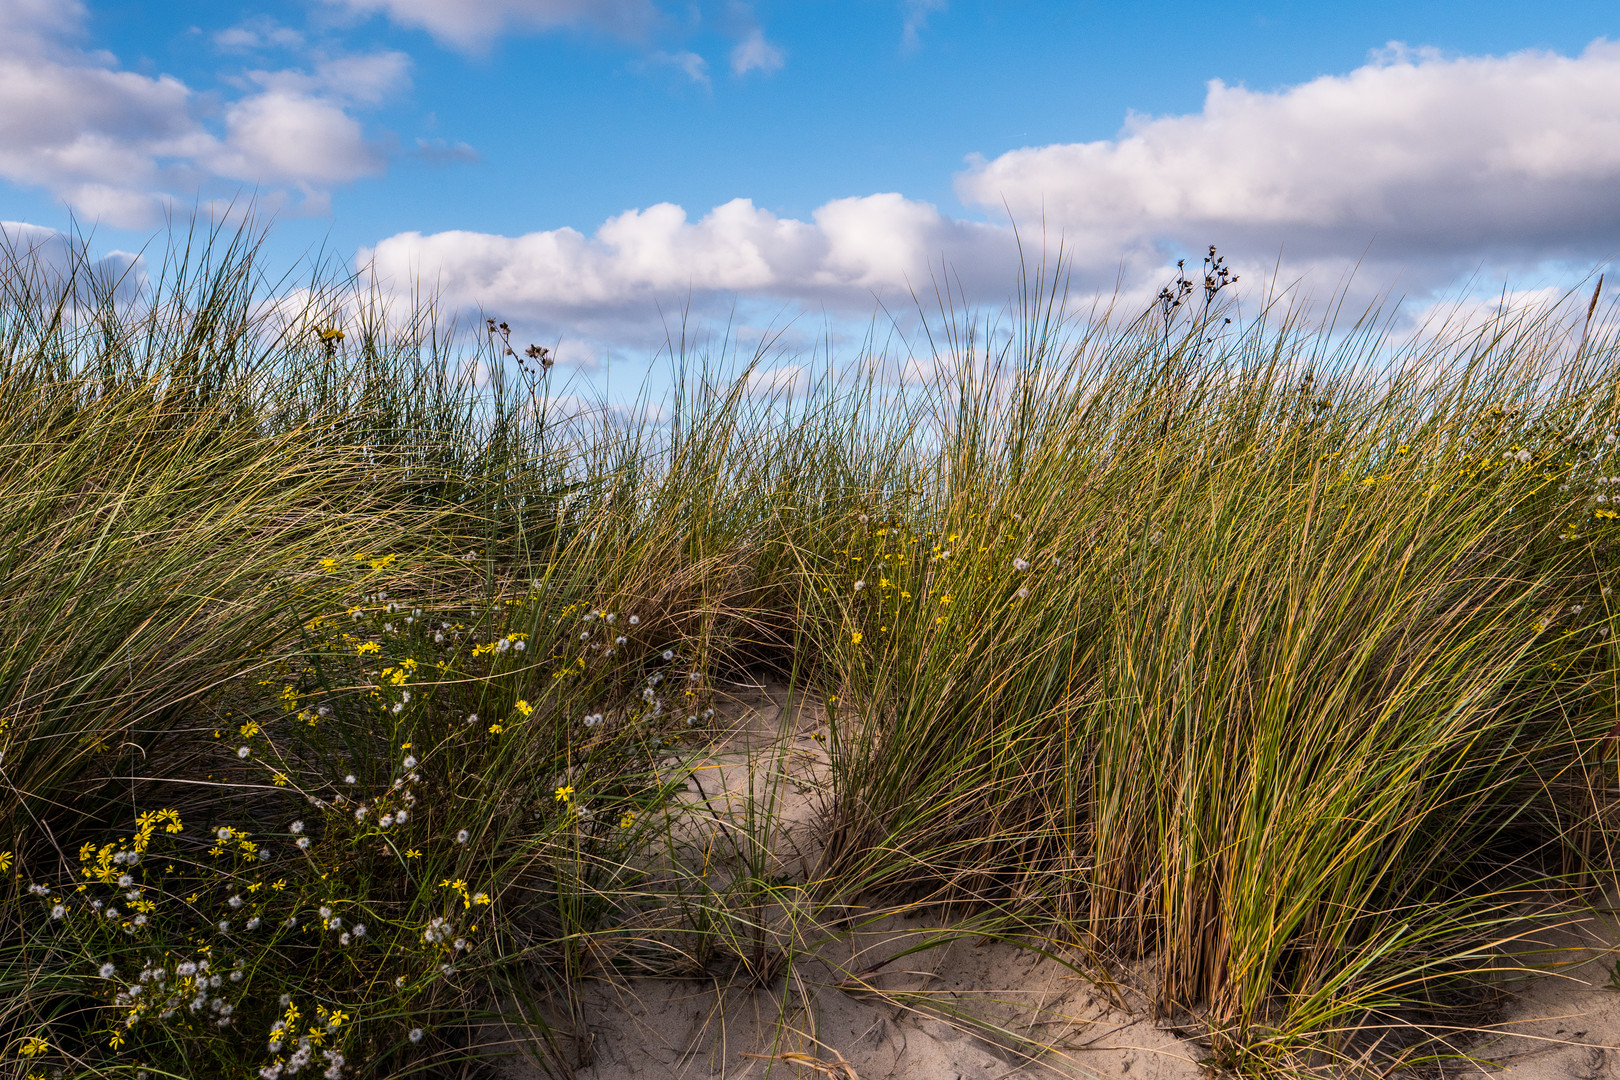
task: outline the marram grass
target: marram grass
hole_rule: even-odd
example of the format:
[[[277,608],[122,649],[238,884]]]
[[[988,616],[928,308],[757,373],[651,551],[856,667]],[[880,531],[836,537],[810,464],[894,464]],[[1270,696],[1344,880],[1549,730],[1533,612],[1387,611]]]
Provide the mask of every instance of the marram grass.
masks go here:
[[[1568,333],[1559,307],[1433,333],[1402,349],[1368,325],[1335,335],[1278,315],[1227,324],[1220,304],[1077,322],[1051,278],[1026,281],[1008,338],[944,309],[931,323],[935,376],[918,387],[868,363],[791,401],[762,401],[706,370],[683,386],[679,427],[555,413],[546,374],[477,382],[467,361],[503,363],[501,335],[455,336],[426,308],[404,314],[338,285],[277,291],[243,237],[212,236],[183,249],[139,290],[9,249],[0,276],[0,941],[0,1075],[28,1076],[457,1076],[481,1055],[497,1015],[556,1073],[578,1062],[580,980],[610,972],[732,972],[765,984],[863,913],[901,902],[1067,958],[1094,979],[1138,978],[1158,1014],[1204,1034],[1213,1064],[1256,1075],[1325,1069],[1374,1045],[1397,1061],[1465,1051],[1533,926],[1576,910],[1612,881],[1618,693],[1611,613],[1620,474],[1616,347],[1602,316]],[[772,671],[831,710],[834,802],[820,866],[790,880],[768,858],[775,806],[765,792],[732,839],[737,875],[718,885],[680,844],[682,762],[703,743],[722,678]]]

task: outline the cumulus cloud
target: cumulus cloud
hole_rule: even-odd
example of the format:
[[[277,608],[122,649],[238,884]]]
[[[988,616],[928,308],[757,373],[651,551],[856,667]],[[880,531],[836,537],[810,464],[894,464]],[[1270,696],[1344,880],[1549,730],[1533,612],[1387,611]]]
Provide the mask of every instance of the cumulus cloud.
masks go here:
[[[325,0],[359,14],[383,14],[395,23],[424,30],[441,42],[468,51],[483,49],[506,32],[527,32],[572,27],[589,28],[630,40],[643,39],[663,17],[651,0]]]
[[[123,223],[142,217],[150,205],[145,192],[166,159],[183,159],[210,152],[213,141],[189,116],[190,91],[183,83],[169,76],[150,77],[113,68],[103,58],[62,44],[80,30],[85,14],[82,4],[48,4],[40,0],[0,0],[0,178],[54,190],[87,216]]]
[[[898,299],[914,287],[926,291],[933,268],[942,262],[1006,281],[1015,263],[1004,229],[949,219],[932,206],[891,193],[830,201],[815,212],[811,222],[782,218],[742,198],[723,204],[693,223],[681,207],[665,203],[610,218],[589,237],[569,227],[514,237],[469,232],[403,233],[382,241],[359,258],[376,280],[402,285],[414,280],[438,289],[452,302],[508,311],[540,312],[589,321],[651,314],[656,303],[737,293],[870,307],[874,296]]]
[[[197,94],[177,77],[123,71],[111,55],[74,46],[88,16],[80,3],[47,4],[39,0],[0,0],[0,178],[49,190],[88,219],[131,228],[152,224],[175,191],[191,196],[215,179],[259,185],[285,185],[302,192],[313,208],[323,205],[324,187],[383,170],[385,158],[348,110],[355,105],[374,105],[409,81],[406,58],[394,52],[318,59],[312,70],[254,71],[237,81],[244,94],[223,108],[223,131],[208,128],[197,118]],[[245,48],[275,40],[275,23],[245,25],[226,41]],[[265,201],[279,201],[273,186]]]
[[[0,221],[0,263],[9,279],[28,281],[29,286],[39,290],[39,298],[44,301],[69,282],[73,284],[73,303],[91,304],[109,291],[121,301],[135,298],[144,280],[144,265],[138,254],[113,250],[99,255],[90,252],[82,240],[51,229],[15,221]]]
[[[969,303],[1001,303],[1015,287],[1019,256],[1009,215],[1032,263],[1061,244],[1081,307],[1116,294],[1121,312],[1145,309],[1177,255],[1218,243],[1246,280],[1236,295],[1256,298],[1304,278],[1308,294],[1343,293],[1353,306],[1405,294],[1417,308],[1473,272],[1487,288],[1516,273],[1515,288],[1532,288],[1524,274],[1547,263],[1585,267],[1620,250],[1620,66],[1620,45],[1599,40],[1574,57],[1533,50],[1502,57],[1450,57],[1392,46],[1349,73],[1264,93],[1213,81],[1200,111],[1179,116],[1130,117],[1115,139],[1019,149],[973,163],[957,180],[959,195],[995,224],[955,219],[930,204],[893,193],[830,200],[804,220],[779,216],[740,198],[692,220],[683,208],[665,203],[617,214],[589,233],[563,228],[513,237],[468,232],[400,233],[361,253],[378,279],[438,286],[451,303],[484,306],[564,331],[624,342],[657,335],[660,310],[723,313],[733,298],[869,315],[874,297],[908,310],[911,289],[930,296],[945,267],[953,295]]]
[[[1255,249],[1286,249],[1305,258],[1354,256],[1370,243],[1380,258],[1475,257],[1487,253],[1606,255],[1620,235],[1620,44],[1599,40],[1575,57],[1533,50],[1502,57],[1449,57],[1392,46],[1347,75],[1324,77],[1279,91],[1261,92],[1211,81],[1202,111],[1184,116],[1132,117],[1116,139],[1020,149],[975,164],[958,182],[958,193],[968,203],[1057,227],[1119,246],[1147,240],[1194,245],[1221,238]]]
[[[347,182],[382,170],[382,156],[365,140],[359,122],[330,100],[271,90],[232,105],[226,114],[227,144],[211,161],[220,174],[244,180],[322,184]]]

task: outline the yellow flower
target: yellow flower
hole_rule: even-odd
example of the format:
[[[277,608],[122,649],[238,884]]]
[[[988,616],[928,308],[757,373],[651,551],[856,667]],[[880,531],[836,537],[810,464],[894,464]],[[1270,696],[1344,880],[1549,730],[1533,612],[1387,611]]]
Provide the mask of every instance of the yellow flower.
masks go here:
[[[526,700],[520,699],[515,703],[514,707],[522,716],[526,718],[532,715],[533,708]]]
[[[404,854],[407,859],[414,859],[419,858],[421,854],[419,850],[414,848],[409,850]]]
[[[625,829],[629,829],[635,824],[636,818],[636,811],[631,810],[625,812],[621,817],[619,821],[619,827]]]
[[[19,1051],[23,1057],[33,1058],[45,1053],[50,1049],[47,1041],[37,1036],[31,1036],[25,1039]]]
[[[852,644],[858,645],[861,643],[863,636],[861,632],[857,631],[853,633],[851,638]]]
[[[490,725],[488,729],[489,733],[498,735],[504,730],[503,725],[497,722]]]
[[[360,644],[357,648],[357,654],[362,657],[367,655],[380,653],[382,647],[376,642],[368,641]]]
[[[575,790],[572,785],[564,785],[556,788],[554,794],[557,801],[563,802],[567,802],[573,797]]]
[[[320,560],[319,565],[322,570],[329,573],[337,569],[339,564],[335,558],[328,557]]]
[[[0,873],[10,869],[12,863],[13,855],[13,851],[0,852]]]

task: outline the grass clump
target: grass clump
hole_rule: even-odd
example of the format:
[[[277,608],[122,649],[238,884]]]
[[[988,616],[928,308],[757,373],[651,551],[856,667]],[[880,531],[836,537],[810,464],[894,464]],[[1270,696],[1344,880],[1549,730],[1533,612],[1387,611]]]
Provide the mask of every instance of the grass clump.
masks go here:
[[[386,1076],[474,1067],[491,1017],[519,1017],[532,1051],[557,1073],[578,1064],[581,980],[635,970],[736,971],[763,985],[870,912],[899,904],[1062,955],[1100,982],[1135,981],[1159,1015],[1202,1032],[1214,1064],[1252,1074],[1307,1071],[1375,1045],[1409,1063],[1456,1051],[1454,1033],[1485,1020],[1524,930],[1584,900],[1613,877],[1611,732],[1620,722],[1610,604],[1620,526],[1608,474],[1620,423],[1606,322],[1569,337],[1557,307],[1395,344],[1371,322],[1337,335],[1277,314],[1231,323],[1218,261],[1202,296],[1178,282],[1143,319],[1073,318],[1056,279],[1028,279],[1008,334],[943,308],[930,326],[935,376],[910,387],[874,360],[786,402],[751,397],[749,379],[683,381],[679,428],[554,410],[547,366],[507,368],[508,330],[493,323],[463,347],[428,307],[400,316],[372,297],[318,282],[292,299],[259,276],[249,240],[215,235],[138,289],[13,248],[0,269],[0,536],[0,852],[0,1058],[14,1075]],[[711,855],[685,844],[685,776],[728,679],[767,670],[828,706],[833,802],[819,865],[796,876],[771,862],[769,796],[730,839],[742,870],[716,883]]]

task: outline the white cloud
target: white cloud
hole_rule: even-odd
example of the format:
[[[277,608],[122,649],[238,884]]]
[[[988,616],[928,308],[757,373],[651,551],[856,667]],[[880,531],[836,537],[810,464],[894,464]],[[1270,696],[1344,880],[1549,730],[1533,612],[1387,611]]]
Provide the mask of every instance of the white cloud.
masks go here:
[[[1016,150],[974,165],[957,183],[963,199],[998,214],[1005,204],[1020,221],[1040,220],[1115,248],[1147,240],[1197,245],[1211,240],[1307,256],[1353,257],[1372,241],[1374,257],[1409,259],[1508,253],[1606,253],[1620,238],[1620,44],[1598,40],[1575,58],[1539,51],[1450,59],[1391,46],[1348,75],[1325,77],[1272,93],[1212,82],[1200,113],[1157,118],[1131,117],[1117,139]]]
[[[360,123],[330,100],[279,91],[267,91],[234,104],[225,115],[228,144],[211,162],[218,174],[248,181],[326,185],[347,182],[381,171],[384,163],[381,154],[365,140]]]
[[[197,94],[179,78],[120,70],[111,54],[78,49],[70,42],[83,31],[86,11],[77,3],[48,4],[35,0],[0,0],[0,178],[46,189],[69,204],[81,217],[117,226],[141,227],[155,222],[175,191],[187,202],[213,180],[287,186],[304,194],[307,209],[324,206],[325,186],[383,170],[385,157],[347,110],[349,106],[376,104],[408,82],[407,58],[397,53],[324,57],[309,71],[252,71],[238,83],[250,92],[225,106],[223,132],[210,129],[197,118]],[[274,36],[274,23],[244,25],[243,34]],[[284,202],[284,193],[271,188],[260,195],[269,204]],[[246,46],[246,36],[230,39]]]
[[[512,237],[470,232],[405,233],[390,237],[359,256],[376,280],[402,286],[414,281],[439,290],[452,303],[590,321],[653,316],[654,305],[734,293],[820,301],[869,309],[874,295],[900,301],[912,287],[925,291],[941,259],[983,284],[1009,281],[1015,262],[1005,229],[947,219],[933,206],[890,194],[830,201],[814,213],[812,222],[780,217],[742,198],[728,202],[692,223],[682,208],[666,203],[609,218],[591,237],[567,228]]]
[[[477,50],[487,47],[494,39],[509,31],[523,32],[571,27],[589,28],[630,40],[643,39],[663,17],[651,0],[326,0],[360,14],[382,13],[396,23],[425,30],[438,40],[462,50]]]
[[[89,251],[83,241],[55,230],[20,222],[0,221],[0,266],[8,279],[26,291],[33,288],[40,302],[50,303],[51,294],[71,280],[74,286],[74,303],[93,304],[103,290],[110,290],[121,300],[133,299],[143,282],[145,268],[140,255],[113,250],[98,256]]]
[[[62,63],[41,56],[0,55],[0,178],[51,189],[85,215],[118,224],[133,223],[149,215],[153,205],[148,193],[166,159],[184,159],[211,152],[214,140],[189,117],[190,90],[168,75],[155,78],[84,63]]]
[[[731,299],[870,314],[874,295],[904,314],[915,289],[931,310],[936,280],[966,303],[1001,303],[1016,286],[1019,254],[1006,221],[1010,212],[1032,265],[1062,245],[1077,310],[1113,294],[1126,314],[1145,309],[1177,254],[1219,244],[1244,279],[1234,294],[1247,305],[1306,281],[1290,302],[1339,290],[1351,307],[1409,295],[1418,307],[1474,270],[1487,287],[1549,264],[1595,262],[1620,249],[1620,45],[1598,41],[1574,58],[1533,51],[1502,57],[1450,58],[1392,47],[1354,71],[1267,93],[1212,82],[1202,110],[1183,116],[1131,117],[1116,139],[1016,150],[977,164],[958,178],[958,192],[997,225],[952,219],[930,204],[889,193],[827,201],[805,221],[779,216],[743,198],[691,220],[681,207],[664,203],[614,216],[589,234],[566,228],[511,237],[469,232],[401,233],[362,253],[378,280],[438,286],[451,304],[485,306],[562,332],[622,343],[657,338],[662,313],[724,314]]]
[[[733,72],[740,77],[756,69],[767,74],[783,68],[785,61],[785,55],[782,49],[766,40],[761,29],[755,26],[731,49],[730,58]]]

